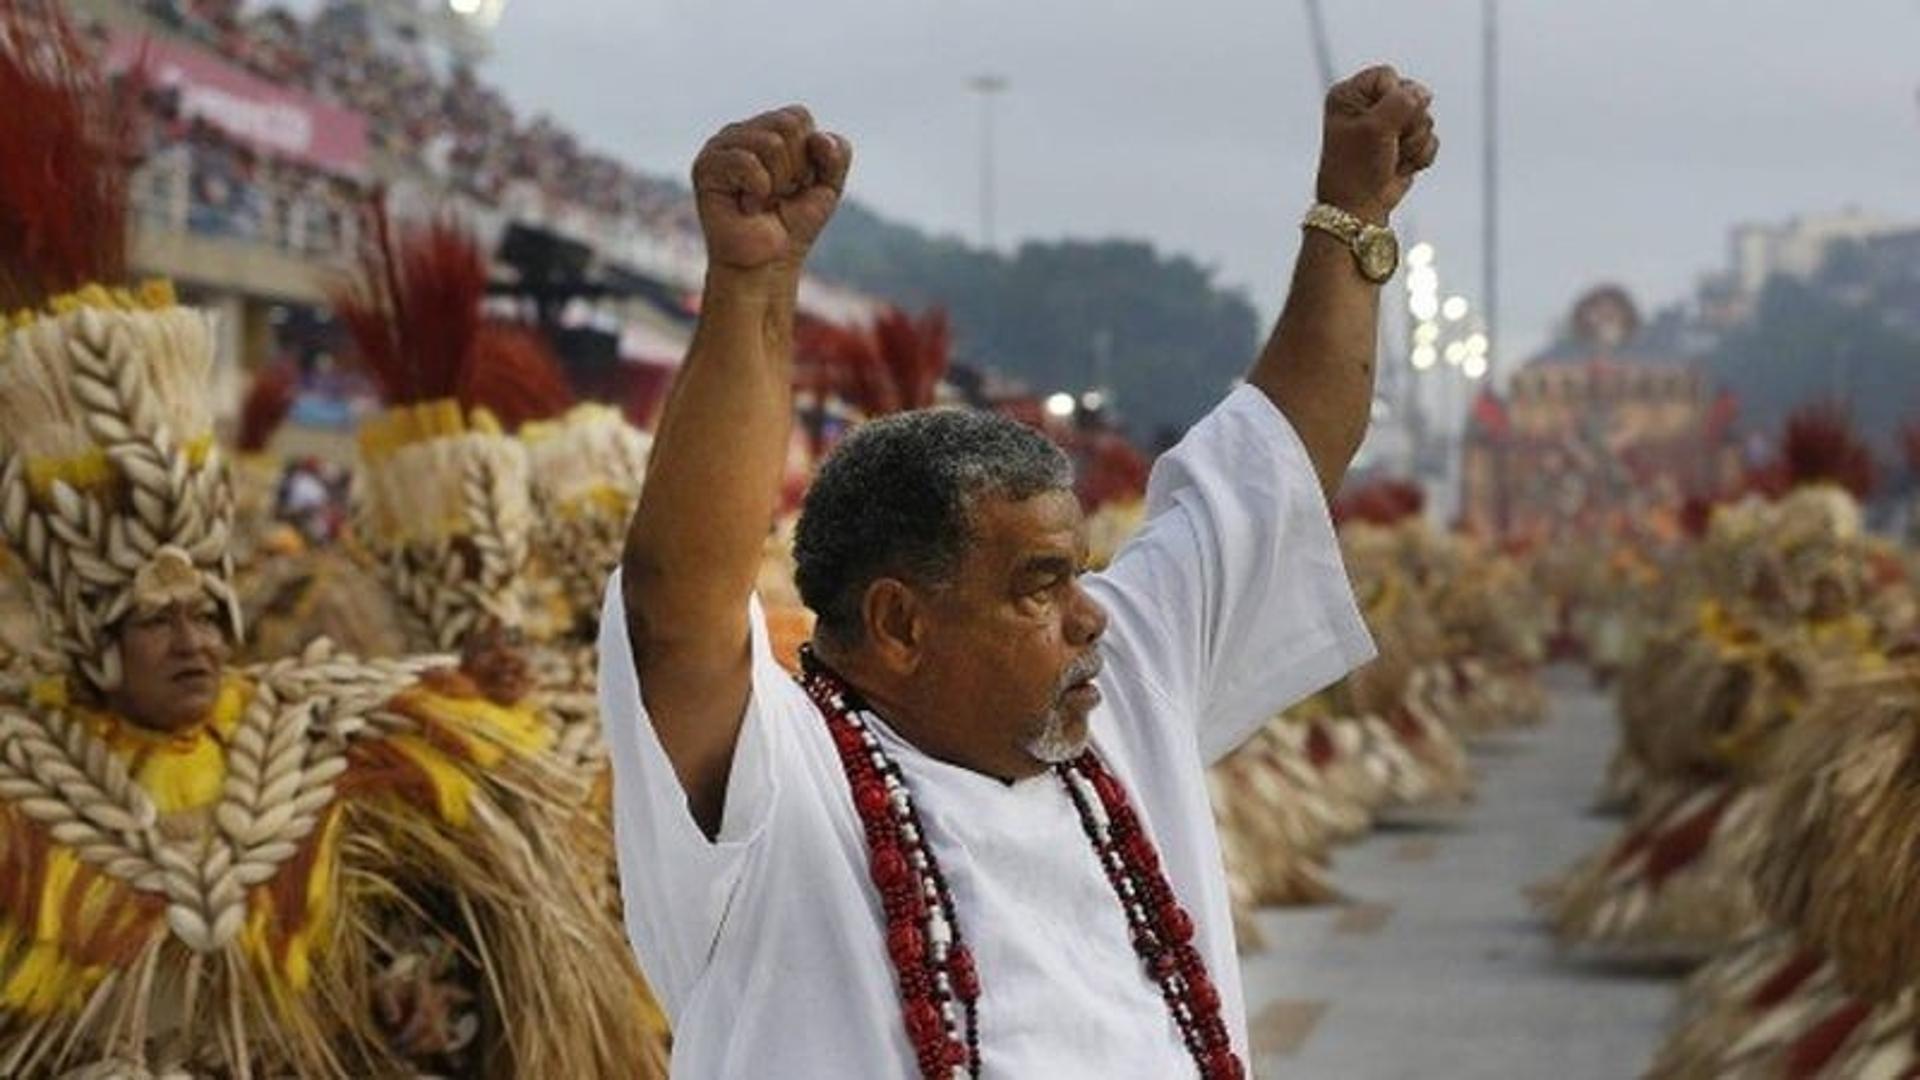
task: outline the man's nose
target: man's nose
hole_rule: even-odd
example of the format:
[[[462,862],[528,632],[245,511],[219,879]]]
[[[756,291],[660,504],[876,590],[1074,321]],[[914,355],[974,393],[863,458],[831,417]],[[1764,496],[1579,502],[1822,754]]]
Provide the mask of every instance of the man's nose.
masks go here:
[[[1109,616],[1104,606],[1076,582],[1074,586],[1074,602],[1069,614],[1068,632],[1073,644],[1083,646],[1092,645],[1103,636],[1107,627]]]

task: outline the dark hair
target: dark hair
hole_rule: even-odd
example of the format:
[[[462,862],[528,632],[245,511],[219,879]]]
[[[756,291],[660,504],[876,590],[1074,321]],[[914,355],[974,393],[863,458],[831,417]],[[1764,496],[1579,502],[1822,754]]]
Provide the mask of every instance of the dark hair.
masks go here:
[[[796,581],[802,600],[817,614],[822,637],[841,646],[858,645],[864,634],[860,605],[867,586],[881,577],[894,577],[922,586],[951,582],[972,534],[971,507],[982,494],[1020,501],[1048,491],[1072,490],[1072,468],[1064,453],[1034,429],[997,414],[953,409],[932,409],[900,414],[862,425],[825,459],[805,499],[795,538]]]

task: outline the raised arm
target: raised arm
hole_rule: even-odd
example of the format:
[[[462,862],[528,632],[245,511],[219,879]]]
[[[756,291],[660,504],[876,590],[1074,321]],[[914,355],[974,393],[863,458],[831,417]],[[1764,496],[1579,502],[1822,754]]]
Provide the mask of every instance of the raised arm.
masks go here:
[[[846,140],[818,131],[805,108],[791,107],[726,127],[704,147],[693,167],[693,181],[709,264],[697,330],[687,359],[673,385],[652,446],[646,484],[631,525],[622,562],[623,596],[645,707],[688,798],[693,817],[711,836],[721,821],[726,784],[749,690],[751,662],[747,604],[772,518],[790,436],[793,323],[800,274],[807,252],[836,209],[852,157]]]
[[[1376,358],[1379,285],[1362,274],[1355,252],[1336,235],[1310,227],[1305,233],[1288,298],[1277,325],[1250,374],[1248,381],[1265,392],[1287,417],[1304,441],[1327,496],[1333,496],[1364,437],[1371,412]],[[1427,89],[1386,67],[1374,67],[1332,88],[1327,99],[1317,198],[1370,224],[1384,227],[1420,172],[1433,163],[1438,151]]]

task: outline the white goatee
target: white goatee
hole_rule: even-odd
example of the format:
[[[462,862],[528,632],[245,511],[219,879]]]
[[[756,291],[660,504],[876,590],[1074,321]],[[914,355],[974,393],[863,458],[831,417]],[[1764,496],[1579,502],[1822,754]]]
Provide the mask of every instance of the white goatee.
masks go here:
[[[1032,758],[1047,765],[1063,764],[1077,757],[1088,748],[1090,732],[1083,732],[1078,738],[1069,733],[1069,722],[1063,711],[1056,710],[1050,713],[1046,722],[1039,731],[1027,737],[1022,744],[1022,750]]]

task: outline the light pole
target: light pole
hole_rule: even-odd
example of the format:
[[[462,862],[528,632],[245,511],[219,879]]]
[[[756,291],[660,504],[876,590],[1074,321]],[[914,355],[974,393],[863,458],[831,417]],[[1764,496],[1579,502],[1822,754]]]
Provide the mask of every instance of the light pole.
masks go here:
[[[1483,0],[1484,46],[1483,113],[1484,134],[1483,239],[1483,267],[1484,271],[1482,305],[1487,335],[1495,342],[1501,341],[1499,319],[1499,302],[1498,99],[1498,0]],[[1495,358],[1489,353],[1488,362],[1490,371]]]
[[[991,251],[995,246],[994,104],[996,97],[1008,89],[1008,79],[998,75],[984,74],[970,78],[968,85],[981,98],[981,168],[980,185],[981,245]]]
[[[1306,11],[1315,54],[1315,58],[1323,89],[1331,89],[1336,77],[1324,12],[1320,0],[1306,0]]]

